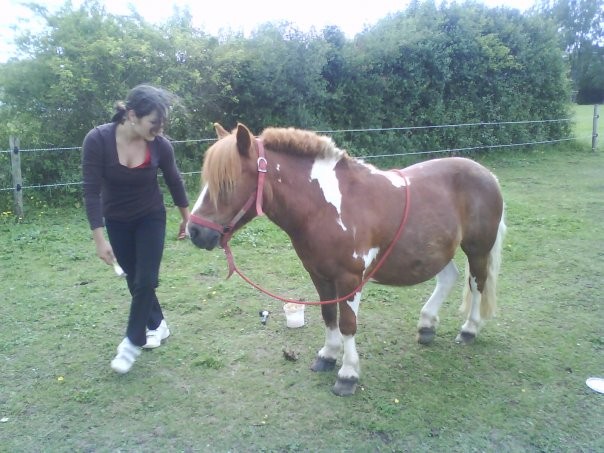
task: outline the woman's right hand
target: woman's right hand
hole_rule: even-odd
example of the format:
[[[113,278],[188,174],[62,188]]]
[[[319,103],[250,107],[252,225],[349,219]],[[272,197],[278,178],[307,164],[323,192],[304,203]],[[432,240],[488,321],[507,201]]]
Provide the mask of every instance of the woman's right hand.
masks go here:
[[[115,258],[112,249],[111,245],[105,240],[103,244],[97,244],[96,246],[97,256],[107,264],[111,265],[115,262]]]
[[[104,237],[102,228],[98,228],[93,231],[93,236],[96,248],[97,256],[107,264],[112,266],[115,261],[115,257],[111,246],[109,242]]]

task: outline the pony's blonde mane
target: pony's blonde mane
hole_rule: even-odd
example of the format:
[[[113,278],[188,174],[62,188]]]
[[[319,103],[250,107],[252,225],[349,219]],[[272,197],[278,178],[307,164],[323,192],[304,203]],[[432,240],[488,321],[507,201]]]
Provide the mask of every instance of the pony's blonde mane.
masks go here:
[[[208,194],[215,206],[221,193],[225,195],[232,191],[241,175],[240,157],[238,152],[235,133],[230,135],[218,141],[206,151],[202,173],[202,180],[208,187]],[[321,158],[350,158],[345,150],[338,149],[330,137],[321,136],[313,132],[292,128],[266,128],[260,137],[264,141],[264,146],[272,151]]]
[[[339,158],[348,157],[347,153],[343,150],[337,148],[332,139],[329,137],[319,135],[314,132],[292,128],[266,128],[261,135],[266,147],[274,151],[309,156],[315,156],[320,158],[341,157]]]

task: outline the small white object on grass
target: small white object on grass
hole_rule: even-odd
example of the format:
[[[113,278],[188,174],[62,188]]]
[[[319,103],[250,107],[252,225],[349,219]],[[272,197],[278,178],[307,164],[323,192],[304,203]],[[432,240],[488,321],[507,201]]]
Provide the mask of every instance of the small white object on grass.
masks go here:
[[[604,378],[592,377],[591,377],[586,380],[586,385],[596,392],[604,394]]]
[[[119,264],[115,261],[113,262],[113,267],[115,272],[117,276],[121,277],[125,277],[126,275],[126,274]]]

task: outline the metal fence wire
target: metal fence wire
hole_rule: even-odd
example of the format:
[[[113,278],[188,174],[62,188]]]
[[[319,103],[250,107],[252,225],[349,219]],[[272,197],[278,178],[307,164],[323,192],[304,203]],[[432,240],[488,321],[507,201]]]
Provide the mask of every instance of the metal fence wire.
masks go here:
[[[395,151],[377,154],[360,155],[355,157],[364,160],[369,160],[410,156],[454,154],[458,155],[478,151],[489,151],[499,149],[519,148],[540,145],[545,145],[580,140],[589,139],[593,137],[578,137],[572,136],[564,138],[528,141],[522,141],[515,143],[497,143],[493,144],[477,143],[458,147],[426,150],[418,149],[400,152]],[[557,119],[521,121],[484,122],[434,125],[402,127],[319,130],[314,131],[323,135],[334,136],[340,136],[348,134],[397,133],[413,134],[422,131],[432,131],[459,128],[496,127],[515,125],[524,125],[552,123],[569,123],[573,120],[569,118]],[[49,188],[62,188],[82,185],[82,180],[77,181],[21,184],[18,188],[16,186],[0,188],[0,192]],[[79,166],[81,146],[71,146],[67,147],[18,149],[17,152],[24,154],[37,153],[61,153],[77,151],[77,163],[74,159],[74,164]],[[201,139],[172,140],[177,160],[181,168],[179,150],[188,145],[210,144],[217,140],[213,138],[203,138]],[[187,176],[201,174],[200,170],[183,169],[182,176]],[[4,160],[1,154],[9,154],[16,151],[12,149],[0,150],[0,160]],[[0,176],[0,180],[10,181],[10,178]],[[9,161],[7,166],[10,170],[10,159],[5,159]],[[201,163],[198,158],[197,164]]]

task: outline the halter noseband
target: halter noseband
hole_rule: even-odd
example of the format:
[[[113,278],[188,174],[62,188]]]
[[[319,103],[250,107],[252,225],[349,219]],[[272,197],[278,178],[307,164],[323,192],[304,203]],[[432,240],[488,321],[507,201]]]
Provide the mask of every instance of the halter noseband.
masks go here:
[[[189,216],[189,222],[205,227],[218,232],[222,235],[220,243],[225,250],[228,249],[228,243],[234,231],[236,225],[256,201],[256,215],[261,217],[264,213],[262,207],[264,183],[268,165],[262,140],[257,138],[258,152],[257,167],[258,177],[257,188],[252,192],[244,205],[228,224],[224,225],[205,219],[192,213]]]

